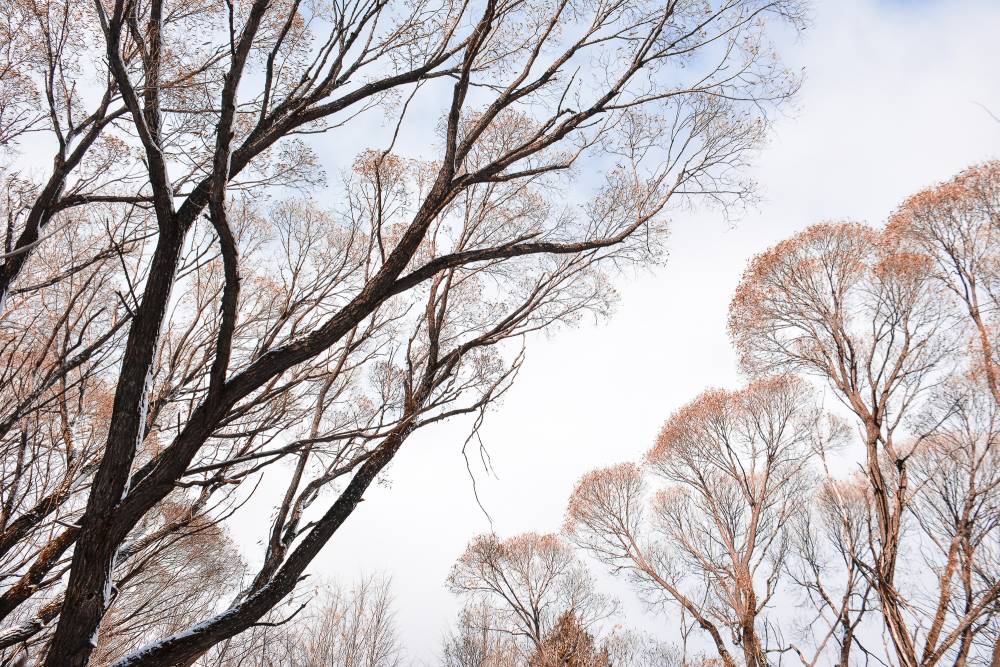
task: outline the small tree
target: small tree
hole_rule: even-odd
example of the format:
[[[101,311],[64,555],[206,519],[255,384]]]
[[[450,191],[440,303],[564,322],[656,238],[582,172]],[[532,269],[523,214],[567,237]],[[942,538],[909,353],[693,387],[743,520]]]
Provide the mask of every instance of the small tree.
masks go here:
[[[561,614],[556,623],[530,657],[528,663],[530,667],[611,667],[608,649],[597,647],[592,636],[581,623],[574,612],[566,611]]]
[[[250,631],[219,644],[199,659],[199,663],[208,667],[271,667],[277,665],[292,667],[324,667],[331,665],[350,667],[396,667],[404,663],[403,650],[396,625],[390,579],[379,576],[366,575],[358,578],[349,588],[336,583],[323,583],[312,599],[296,599],[271,613],[266,620]]]
[[[858,650],[867,654],[869,650],[862,641],[862,625],[874,603],[869,573],[874,562],[871,537],[875,530],[872,500],[867,479],[859,476],[839,480],[827,472],[826,478],[812,496],[803,499],[803,505],[791,523],[790,547],[786,570],[791,581],[804,595],[807,603],[816,612],[800,624],[790,623],[793,629],[812,639],[812,648],[802,647],[796,642],[789,643],[789,648],[797,654],[805,667],[824,664],[833,653],[837,667],[847,667]]]
[[[526,533],[502,540],[494,535],[482,535],[474,539],[454,565],[448,579],[449,588],[475,605],[484,605],[492,611],[488,616],[496,625],[493,629],[517,639],[523,655],[529,655],[543,644],[548,635],[564,615],[571,612],[575,623],[588,627],[612,614],[617,606],[615,601],[595,590],[592,576],[570,546],[554,535]]]
[[[465,604],[456,627],[445,636],[442,647],[442,663],[444,667],[521,667],[523,661],[522,650],[496,610],[487,602]]]

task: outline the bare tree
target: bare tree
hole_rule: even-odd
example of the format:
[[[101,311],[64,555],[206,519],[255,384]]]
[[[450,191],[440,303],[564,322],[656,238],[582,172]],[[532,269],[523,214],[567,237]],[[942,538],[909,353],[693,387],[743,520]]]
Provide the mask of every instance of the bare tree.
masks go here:
[[[445,636],[442,646],[442,666],[447,667],[519,667],[523,662],[522,650],[501,619],[501,614],[489,602],[482,602],[466,604],[462,611],[456,628]]]
[[[177,632],[199,619],[204,610],[218,608],[218,591],[232,591],[238,583],[243,570],[238,551],[218,525],[199,517],[188,521],[184,530],[171,530],[169,539],[148,540],[146,545],[133,545],[134,553],[120,568],[114,596],[102,625],[99,642],[94,652],[93,663],[100,665],[109,665],[143,645],[150,636]],[[188,513],[188,508],[162,504],[161,509],[169,514],[159,519],[159,528],[178,517],[168,513]]]
[[[608,651],[611,665],[627,665],[631,667],[687,667],[691,665],[701,664],[700,658],[690,662],[676,645],[661,641],[651,634],[616,628],[615,632],[606,637],[601,646]]]
[[[882,232],[860,225],[847,223],[816,225],[753,259],[731,305],[730,327],[745,369],[758,373],[781,369],[803,371],[825,379],[857,421],[864,446],[864,472],[871,498],[875,529],[868,538],[871,559],[853,558],[875,591],[896,661],[908,667],[938,664],[949,655],[964,665],[963,647],[978,630],[1000,594],[996,584],[976,588],[963,609],[953,604],[953,582],[958,575],[962,539],[955,534],[969,530],[967,510],[960,510],[950,523],[936,520],[926,504],[977,503],[968,486],[955,485],[947,501],[933,487],[941,480],[978,478],[989,466],[959,464],[990,450],[985,432],[965,439],[961,455],[939,456],[941,439],[952,440],[946,423],[952,407],[937,411],[937,420],[918,420],[918,408],[925,408],[939,386],[964,373],[959,321],[941,281],[940,264],[926,254],[899,244],[899,229]],[[911,518],[921,527],[925,540],[910,539],[906,528]],[[946,475],[943,470],[927,475],[931,460],[955,466]],[[927,567],[919,568],[915,559],[900,555],[924,553]],[[919,582],[928,579],[937,583],[925,592]],[[909,567],[905,580],[897,576],[901,566]]]
[[[647,503],[643,471],[632,463],[592,472],[580,481],[570,500],[566,524],[573,541],[620,572],[629,572],[653,601],[661,594],[686,611],[709,636],[721,661],[728,666],[738,664],[723,633],[728,630],[748,665],[768,665],[766,641],[762,635],[762,614],[775,595],[788,548],[788,526],[810,485],[809,461],[818,442],[816,410],[808,401],[808,387],[790,376],[759,381],[738,392],[708,391],[669,418],[646,462],[653,474],[668,483]]]
[[[926,476],[934,493],[923,494],[917,519],[923,529],[932,516],[937,530],[932,539],[935,544],[948,543],[945,554],[957,548],[963,555],[946,559],[953,565],[944,569],[946,582],[960,566],[966,599],[963,607],[969,612],[974,598],[969,569],[982,554],[984,526],[992,526],[991,514],[979,503],[989,495],[991,458],[995,456],[990,423],[994,410],[982,401],[976,378],[983,382],[996,403],[1000,404],[996,332],[1000,301],[1000,256],[997,252],[1000,212],[1000,164],[994,161],[968,168],[949,181],[930,187],[907,199],[890,218],[885,232],[898,251],[923,253],[932,260],[933,274],[948,291],[961,312],[966,313],[975,352],[969,362],[968,376],[957,378],[939,395],[932,413],[947,422],[942,433],[934,437],[918,462],[925,465],[932,459],[934,472]],[[977,624],[963,628],[955,664],[964,664],[971,644],[978,634]],[[993,664],[1000,662],[1000,634],[994,641]],[[944,595],[935,613],[944,615]],[[975,533],[978,550],[967,542]],[[986,512],[983,519],[971,516],[981,510]],[[961,548],[949,538],[966,542]],[[942,516],[943,505],[951,508]]]
[[[940,389],[919,419],[934,427],[914,456],[913,475],[916,490],[911,507],[913,521],[918,528],[924,553],[933,555],[937,586],[929,595],[916,597],[910,602],[929,619],[927,646],[949,647],[941,654],[955,665],[964,666],[973,655],[991,652],[975,645],[992,635],[986,632],[997,611],[998,557],[997,546],[1000,541],[1000,411],[988,383],[979,378],[959,376]]]
[[[2,175],[4,244],[0,274],[1,445],[4,453],[3,573],[8,614],[0,649],[28,640],[48,667],[89,665],[104,633],[120,579],[145,562],[130,546],[174,539],[171,533],[225,522],[266,470],[285,484],[256,569],[218,593],[223,602],[183,628],[149,627],[144,645],[116,659],[116,667],[192,663],[214,646],[256,626],[292,594],[313,559],[357,507],[365,491],[417,428],[458,414],[480,415],[514,380],[523,335],[608,307],[608,272],[624,264],[658,261],[668,211],[701,200],[731,205],[750,193],[738,170],[767,134],[768,110],[794,92],[796,81],[775,61],[767,42],[766,20],[799,22],[795,0],[550,2],[338,0],[329,6],[256,0],[244,5],[173,0],[97,2],[54,0],[5,4],[0,69],[0,141],[15,165],[49,154],[45,169],[7,168]],[[376,111],[388,124],[349,168],[344,146]],[[340,182],[327,190],[311,136],[322,133],[342,139],[328,157]],[[397,143],[418,130],[432,159],[418,161],[397,155]],[[574,173],[598,173],[593,189],[577,187]],[[28,131],[37,149],[29,156],[16,153]],[[160,521],[166,507],[184,507],[177,521]]]
[[[804,593],[806,605],[814,611],[797,627],[791,628],[804,636],[807,647],[791,641],[789,647],[807,667],[822,664],[834,655],[834,664],[840,667],[849,667],[853,655],[858,651],[867,655],[871,653],[862,642],[862,626],[872,605],[870,580],[866,574],[874,562],[870,537],[875,529],[872,502],[867,480],[859,477],[842,480],[836,479],[827,471],[826,479],[815,493],[810,504],[804,504],[791,522],[790,553],[786,568],[790,580]]]
[[[584,626],[573,611],[564,611],[528,659],[529,667],[610,667],[611,663],[608,649],[597,646],[593,636]]]
[[[923,253],[933,259],[933,273],[942,282],[968,315],[980,353],[980,370],[995,400],[1000,404],[1000,381],[997,370],[997,318],[1000,313],[1000,255],[997,250],[1000,239],[1000,162],[989,162],[965,170],[950,181],[927,189],[907,199],[890,218],[886,232],[890,239],[904,249]]]
[[[199,663],[209,667],[270,667],[276,665],[292,667],[324,667],[328,665],[343,665],[347,667],[393,667],[404,664],[403,650],[396,626],[391,580],[380,575],[362,575],[349,587],[329,582],[320,584],[315,591],[301,594],[272,611],[265,620],[249,631],[219,644],[199,659]]]
[[[572,613],[572,623],[588,628],[610,616],[617,608],[616,600],[597,592],[591,575],[570,546],[555,535],[526,533],[502,540],[494,535],[482,535],[475,538],[456,562],[448,578],[448,586],[455,593],[464,597],[472,606],[485,605],[493,611],[487,615],[476,615],[498,624],[490,629],[504,633],[514,638],[525,657],[537,651],[565,614]]]
[[[402,664],[402,648],[397,634],[392,607],[391,585],[389,579],[367,576],[360,579],[346,592],[337,587],[326,586],[317,605],[308,607],[311,615],[292,625],[290,655],[286,663],[298,667],[321,667],[327,665],[342,665],[346,667],[396,667]]]
[[[816,225],[753,259],[732,301],[729,326],[745,369],[759,373],[777,369],[807,370],[828,379],[862,424],[867,457],[866,472],[871,484],[879,533],[874,583],[892,642],[904,666],[916,665],[916,650],[904,616],[905,603],[898,595],[896,580],[901,530],[906,508],[909,482],[907,464],[912,449],[893,437],[902,424],[908,409],[934,380],[932,372],[945,362],[952,349],[940,343],[947,323],[930,282],[928,263],[918,256],[879,255],[880,233],[856,223]]]

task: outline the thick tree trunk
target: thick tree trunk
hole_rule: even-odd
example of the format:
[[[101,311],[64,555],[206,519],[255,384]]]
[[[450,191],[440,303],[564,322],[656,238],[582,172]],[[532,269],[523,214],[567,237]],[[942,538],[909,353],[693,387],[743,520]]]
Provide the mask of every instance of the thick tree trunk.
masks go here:
[[[151,369],[174,280],[183,234],[163,225],[139,309],[132,323],[116,390],[105,451],[93,483],[74,552],[63,610],[45,663],[46,667],[86,667],[97,641],[97,631],[113,595],[112,573],[117,551],[131,527],[115,521],[115,511],[119,506],[127,489],[133,461],[142,436],[146,412]]]

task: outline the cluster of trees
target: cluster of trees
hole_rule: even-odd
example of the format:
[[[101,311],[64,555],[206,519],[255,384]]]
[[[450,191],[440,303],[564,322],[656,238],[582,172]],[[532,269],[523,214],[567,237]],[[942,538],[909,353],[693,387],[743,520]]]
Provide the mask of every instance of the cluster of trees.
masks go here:
[[[448,579],[448,587],[465,602],[456,628],[445,639],[442,652],[445,667],[611,667],[615,665],[674,667],[681,665],[681,654],[674,646],[648,635],[632,632],[617,625],[602,634],[603,626],[620,609],[617,599],[598,592],[593,576],[572,545],[557,534],[524,533],[504,540],[490,534],[476,537],[456,562]]]
[[[767,38],[773,25],[800,26],[803,11],[796,0],[330,0],[225,0],[15,0],[0,3],[0,551],[0,662],[64,667],[216,664],[230,656],[260,656],[258,636],[297,624],[307,569],[415,430],[464,414],[475,424],[515,379],[526,335],[606,310],[613,297],[609,275],[626,266],[660,261],[669,212],[698,203],[737,205],[752,193],[740,170],[767,135],[770,113],[796,91],[797,79],[779,63]],[[239,547],[231,539],[232,519],[248,502],[268,526]]]
[[[289,600],[285,616],[276,621],[259,624],[240,637],[219,643],[199,658],[198,664],[207,667],[333,667],[401,667],[406,664],[405,653],[395,619],[394,602],[390,579],[384,577],[367,575],[361,577],[348,589],[329,583],[320,586],[308,593],[308,598]]]
[[[830,665],[884,664],[905,667],[1000,665],[1000,338],[1000,161],[973,167],[906,200],[880,229],[853,222],[818,223],[752,259],[730,305],[729,329],[750,384],[736,391],[709,389],[671,415],[643,461],[594,470],[579,480],[569,502],[563,536],[481,537],[472,542],[455,567],[448,584],[469,599],[457,633],[445,646],[449,665],[710,665],[760,667],[777,664]],[[600,593],[570,544],[605,564],[666,620],[662,637],[683,639],[677,647],[613,631],[600,636],[601,622],[615,611],[615,603]]]
[[[997,349],[1000,314],[1000,163],[991,161],[907,199],[880,230],[853,222],[818,223],[752,259],[730,305],[729,329],[750,384],[736,391],[708,390],[670,417],[641,465],[628,463],[594,471],[581,479],[570,500],[566,523],[569,540],[628,578],[650,603],[666,602],[690,615],[720,664],[764,667],[791,655],[804,665],[887,663],[907,667],[1000,665],[1000,402]],[[808,611],[799,624],[786,612],[795,594]],[[840,408],[828,411],[817,398],[821,392]]]
[[[796,0],[376,0],[205,2],[198,0],[20,0],[0,3],[0,586],[0,666],[391,665],[401,661],[384,582],[364,580],[350,592],[311,593],[302,582],[309,567],[415,430],[465,414],[475,427],[515,379],[529,334],[606,311],[614,296],[609,275],[625,266],[659,262],[670,212],[702,202],[729,207],[753,195],[740,170],[767,135],[770,113],[798,87],[767,41],[774,24],[801,26],[803,9]],[[1000,168],[990,163],[910,199],[881,231],[858,224],[817,225],[753,260],[732,304],[731,330],[751,385],[737,392],[708,391],[671,418],[647,460],[590,473],[572,495],[565,537],[631,580],[652,605],[667,601],[715,648],[704,660],[757,667],[792,654],[807,664],[883,659],[907,667],[999,661],[996,418],[1000,395],[996,339]],[[564,537],[529,536],[475,539],[448,581],[469,602],[443,653],[450,664],[664,664],[690,658],[647,637],[599,630],[615,603],[597,592]],[[816,611],[807,628],[779,627],[767,613],[791,582]],[[274,498],[255,553],[235,545],[229,527],[247,502],[256,508]],[[845,406],[837,418],[810,397],[823,383]],[[860,453],[857,474],[837,468],[841,450]]]

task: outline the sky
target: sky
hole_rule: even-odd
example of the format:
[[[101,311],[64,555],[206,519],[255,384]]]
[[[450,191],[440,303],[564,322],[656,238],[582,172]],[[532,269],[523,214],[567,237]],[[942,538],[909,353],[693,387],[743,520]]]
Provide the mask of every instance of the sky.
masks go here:
[[[643,457],[668,415],[709,386],[735,388],[742,383],[725,330],[728,303],[749,258],[810,224],[830,219],[853,219],[877,225],[910,193],[949,177],[970,164],[1000,157],[1000,125],[980,104],[1000,115],[1000,41],[996,37],[1000,8],[999,2],[818,0],[810,27],[799,37],[779,45],[784,61],[807,72],[795,112],[778,119],[772,141],[758,157],[752,173],[761,186],[762,202],[733,223],[708,210],[675,217],[666,267],[620,278],[620,302],[610,319],[532,338],[518,383],[486,420],[482,433],[496,476],[474,467],[479,493],[489,517],[477,506],[462,450],[468,423],[447,424],[416,433],[398,454],[382,484],[374,488],[318,558],[312,570],[317,575],[347,582],[362,573],[383,572],[392,575],[399,628],[411,662],[432,661],[443,634],[455,620],[460,604],[444,587],[450,566],[475,534],[492,530],[504,537],[525,531],[559,531],[568,497],[577,479],[594,468]],[[652,632],[669,627],[669,618],[641,614],[639,602],[599,575],[622,599],[631,621]]]

